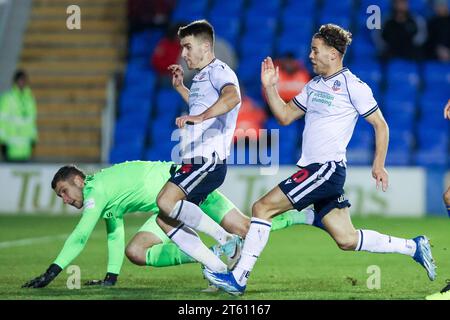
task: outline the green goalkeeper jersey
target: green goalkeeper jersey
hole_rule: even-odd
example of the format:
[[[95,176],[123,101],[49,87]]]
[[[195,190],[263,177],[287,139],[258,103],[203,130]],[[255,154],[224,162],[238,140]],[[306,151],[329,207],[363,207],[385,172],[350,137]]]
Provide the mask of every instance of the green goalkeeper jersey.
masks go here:
[[[82,216],[78,224],[66,241],[63,248],[54,262],[62,268],[68,266],[81,252],[100,218],[105,219],[107,231],[108,249],[108,272],[119,274],[124,257],[125,243],[125,237],[123,219],[123,215],[130,212],[150,212],[158,213],[159,209],[156,203],[156,199],[159,192],[170,177],[170,169],[173,164],[172,162],[154,162],[132,161],[118,164],[86,177],[83,191],[84,203]]]

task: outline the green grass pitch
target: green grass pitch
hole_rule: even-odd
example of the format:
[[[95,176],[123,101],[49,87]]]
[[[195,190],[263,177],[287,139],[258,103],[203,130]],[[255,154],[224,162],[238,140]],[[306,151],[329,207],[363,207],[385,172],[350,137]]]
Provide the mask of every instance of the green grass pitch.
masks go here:
[[[66,285],[69,275],[65,270],[45,289],[20,289],[22,284],[43,272],[56,256],[64,243],[65,238],[77,223],[79,216],[0,216],[0,299],[169,299],[174,300],[183,299],[231,299],[260,299],[281,300],[304,299],[422,299],[427,295],[441,289],[450,275],[450,252],[449,221],[446,217],[405,218],[353,217],[355,228],[371,229],[394,236],[411,237],[426,233],[433,244],[433,254],[438,266],[438,276],[435,282],[428,281],[425,270],[409,257],[396,254],[374,254],[363,252],[345,252],[340,250],[325,232],[309,226],[294,226],[271,234],[268,244],[251,275],[245,295],[237,298],[224,293],[201,293],[207,283],[202,277],[199,263],[164,268],[138,267],[125,260],[117,285],[112,288],[97,288],[81,286],[81,289],[68,289]],[[89,240],[85,249],[73,263],[81,268],[81,283],[90,279],[102,279],[106,271],[107,251],[105,226],[100,222]],[[133,215],[125,218],[127,241],[145,220],[145,215]],[[380,289],[368,289],[367,282],[372,273],[368,273],[368,266],[378,266],[380,271]],[[211,245],[211,239],[204,239]]]

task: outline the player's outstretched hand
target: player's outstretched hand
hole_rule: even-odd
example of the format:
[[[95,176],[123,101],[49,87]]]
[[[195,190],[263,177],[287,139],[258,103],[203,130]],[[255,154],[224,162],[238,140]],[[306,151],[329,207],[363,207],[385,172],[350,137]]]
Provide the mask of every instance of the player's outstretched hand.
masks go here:
[[[107,273],[104,279],[105,280],[91,280],[86,282],[85,285],[88,286],[105,286],[110,287],[108,286],[113,286],[116,284],[118,275],[113,273]]]
[[[378,168],[374,167],[372,170],[372,175],[376,180],[376,187],[378,190],[381,184],[381,186],[384,193],[387,190],[388,186],[388,174],[385,168],[384,167]]]
[[[271,57],[266,57],[263,61],[261,65],[261,81],[264,87],[266,88],[271,86],[275,86],[277,84],[279,76],[279,68],[278,66],[275,68],[272,60]]]
[[[173,64],[168,67],[168,70],[170,70],[172,74],[172,84],[175,89],[176,89],[179,87],[184,85],[183,82],[184,72],[182,66],[177,64]]]
[[[50,282],[54,280],[59,273],[60,273],[62,269],[57,265],[53,264],[49,266],[49,267],[46,271],[46,272],[35,278],[25,283],[22,287],[23,288],[39,288],[46,287]]]
[[[449,99],[444,109],[444,118],[448,119],[449,121],[450,119],[450,99]]]

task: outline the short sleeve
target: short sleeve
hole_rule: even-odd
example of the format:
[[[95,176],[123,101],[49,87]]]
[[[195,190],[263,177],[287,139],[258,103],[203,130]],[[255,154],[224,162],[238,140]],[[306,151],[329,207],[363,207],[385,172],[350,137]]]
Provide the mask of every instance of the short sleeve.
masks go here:
[[[303,88],[301,92],[292,99],[292,100],[297,107],[298,107],[306,113],[307,111],[307,102],[309,86],[310,82],[308,82]]]
[[[210,76],[210,80],[213,86],[217,91],[220,94],[223,88],[228,85],[235,85],[236,87],[237,82],[237,78],[234,72],[229,68],[223,65],[218,65],[216,66],[210,70],[209,74]]]
[[[358,112],[362,117],[366,117],[370,115],[375,112],[378,108],[377,102],[373,96],[372,90],[370,88],[367,84],[359,80],[356,80],[353,85],[349,87],[349,96],[352,104]]]

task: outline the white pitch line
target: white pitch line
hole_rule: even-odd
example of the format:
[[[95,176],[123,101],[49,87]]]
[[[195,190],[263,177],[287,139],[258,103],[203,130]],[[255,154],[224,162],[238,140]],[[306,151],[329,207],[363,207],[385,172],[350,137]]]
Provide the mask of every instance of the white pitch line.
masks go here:
[[[8,241],[0,242],[0,249],[5,249],[13,247],[31,245],[39,243],[48,242],[56,239],[65,238],[69,235],[67,234],[61,234],[59,235],[49,236],[30,238]]]
[[[17,240],[15,240],[0,242],[0,249],[6,249],[14,247],[30,245],[33,245],[39,243],[43,243],[52,241],[58,239],[65,239],[70,235],[68,234],[58,234],[60,235],[46,236],[42,237],[28,238]],[[99,236],[100,230],[96,230],[91,234],[90,238],[95,238]],[[132,228],[125,228],[125,231],[128,231]]]

